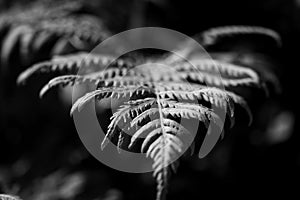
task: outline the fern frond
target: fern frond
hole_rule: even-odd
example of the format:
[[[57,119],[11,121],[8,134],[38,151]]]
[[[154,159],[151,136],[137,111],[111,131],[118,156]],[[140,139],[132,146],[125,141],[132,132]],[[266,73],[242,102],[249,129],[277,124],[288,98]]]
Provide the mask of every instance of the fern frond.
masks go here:
[[[162,109],[163,114],[166,115],[170,115],[174,117],[179,117],[189,119],[193,118],[205,123],[206,124],[208,124],[209,120],[207,119],[210,119],[206,115],[209,111],[203,108],[199,109],[199,111],[183,107],[179,109],[177,108],[166,108]],[[211,115],[209,117],[214,119],[215,122],[218,122],[218,124],[222,124],[217,115]],[[213,116],[215,117],[212,117]]]
[[[135,62],[128,59],[116,59],[110,56],[106,55],[101,55],[82,52],[78,53],[64,56],[55,56],[49,61],[42,62],[34,65],[23,72],[19,76],[16,83],[24,83],[30,77],[35,73],[59,71],[77,71],[82,68],[93,66],[97,66],[97,70],[102,70],[106,66],[111,64],[117,68],[124,68],[122,69],[110,69],[106,71],[102,71],[87,75],[90,77],[94,76],[97,78],[101,78],[103,73],[107,74],[110,73],[114,74],[123,75],[131,72],[126,69],[135,65]]]
[[[259,77],[257,73],[251,69],[220,61],[216,60],[208,59],[194,59],[189,62],[179,63],[175,65],[175,69],[179,71],[187,72],[186,78],[187,77],[197,80],[201,82],[206,82],[209,84],[216,85],[220,86],[221,81],[224,86],[234,86],[241,85],[245,84],[245,85],[253,83],[254,84],[259,85]],[[206,74],[209,73],[210,75]],[[220,78],[221,75],[221,80]]]
[[[217,45],[219,41],[224,38],[247,35],[251,36],[254,35],[265,36],[271,38],[276,44],[276,45],[280,47],[282,42],[279,34],[273,30],[267,28],[254,26],[226,26],[222,27],[217,27],[209,29],[198,34],[193,37],[196,40],[205,48],[213,45]],[[184,60],[181,58],[185,58],[190,60],[192,55],[196,54],[198,58],[201,57],[206,58],[210,58],[207,53],[203,52],[203,50],[198,48],[200,47],[189,40],[183,43],[180,48],[175,51],[177,55],[173,54],[169,55],[163,60],[169,64]]]
[[[172,162],[177,160],[176,157],[182,152],[183,144],[180,139],[176,137],[176,130],[168,129],[164,124],[163,109],[161,105],[159,95],[157,95],[157,101],[159,114],[160,126],[160,130],[161,134],[149,147],[146,153],[146,155],[151,157],[153,159],[153,163],[152,167],[154,171],[153,175],[156,179],[158,184],[157,187],[157,200],[164,198],[166,192],[165,191],[167,186],[168,176],[168,167]]]
[[[165,127],[174,132],[182,139],[184,139],[184,137],[191,138],[192,135],[184,126],[177,122],[173,120],[166,118],[164,118],[163,121]],[[147,148],[150,144],[151,140],[161,132],[161,128],[157,128],[153,130],[145,137],[145,139],[142,144],[141,151],[142,153],[146,152]]]
[[[121,121],[121,119],[123,123],[126,123],[133,114],[137,114],[141,111],[148,107],[153,105],[156,101],[156,99],[154,98],[145,98],[147,99],[132,101],[128,102],[127,105],[123,105],[117,112],[115,112],[111,118],[111,123],[109,124],[107,133],[101,145],[101,148],[104,149],[107,144],[109,141],[109,140],[113,135],[118,125]]]
[[[268,83],[270,84],[274,87],[272,88],[277,94],[281,93],[281,85],[274,68],[275,63],[272,62],[271,59],[264,55],[260,53],[250,52],[237,53],[237,52],[218,52],[213,53],[210,53],[211,57],[214,59],[227,63],[235,63],[239,66],[245,66],[245,68],[249,68],[255,70],[259,75],[261,84]]]
[[[175,136],[171,134],[163,133],[162,129],[158,129],[158,131],[162,132],[160,137],[155,140],[150,146],[148,149],[147,154],[148,155],[153,159],[153,163],[152,167],[154,170],[153,175],[156,179],[157,183],[157,194],[156,198],[157,200],[164,199],[166,192],[169,175],[169,164],[171,168],[176,168],[176,164],[173,164],[173,162],[179,162],[177,161],[176,160],[177,156],[181,153],[183,146],[183,145],[179,139]],[[169,130],[171,129],[166,129]],[[177,130],[172,130],[175,131]]]
[[[105,98],[115,98],[119,99],[120,98],[131,97],[135,94],[137,95],[141,95],[150,90],[151,89],[141,86],[128,86],[124,87],[104,87],[88,93],[84,95],[84,96],[80,98],[74,103],[72,107],[71,112],[72,114],[76,109],[80,109],[79,110],[87,103],[93,99],[96,98],[100,99]]]
[[[160,120],[158,119],[157,119],[150,121],[150,122],[143,126],[135,132],[131,139],[131,141],[129,145],[129,148],[131,148],[134,144],[138,138],[142,138],[142,134],[143,134],[148,130],[153,128],[157,128],[159,126]]]
[[[164,98],[175,98],[185,100],[204,100],[214,105],[223,109],[227,109],[228,110],[230,114],[230,118],[233,118],[234,114],[234,105],[233,103],[237,104],[244,108],[247,113],[249,117],[249,124],[253,123],[252,122],[252,115],[250,110],[245,100],[241,97],[231,92],[222,90],[217,88],[209,87],[211,88],[206,88],[198,90],[192,90],[188,91],[188,90],[184,91],[180,90],[172,90],[159,92],[159,95],[163,97]]]
[[[155,108],[150,108],[146,110],[138,115],[130,122],[130,126],[132,127],[136,126],[148,117],[151,116],[152,116],[158,113],[159,112],[158,108],[154,107]]]
[[[262,27],[248,26],[225,26],[223,27],[218,27],[210,29],[205,31],[201,34],[202,38],[202,45],[207,46],[216,44],[219,39],[230,36],[241,35],[256,35],[254,34],[260,35],[264,35],[271,38],[276,42],[278,46],[281,46],[281,38],[278,33],[270,29]]]
[[[195,76],[204,76],[204,79],[214,79],[215,74],[219,71],[229,77],[227,81],[232,81],[234,76],[239,81],[247,79],[259,84],[257,74],[249,70],[231,65],[218,62],[218,65],[205,60],[203,62],[199,61],[196,71],[191,65],[180,66],[177,62],[175,66],[169,66],[176,70],[162,69],[158,68],[154,65],[149,65],[145,68],[125,67],[110,68],[80,76],[76,75],[61,76],[50,81],[42,91],[42,93],[55,86],[68,84],[72,85],[90,82],[96,85],[98,89],[88,93],[78,99],[73,105],[71,111],[71,115],[76,109],[80,110],[89,102],[94,99],[131,97],[134,95],[140,97],[136,100],[132,100],[127,102],[123,105],[113,115],[104,139],[101,145],[101,150],[105,147],[114,135],[118,135],[117,148],[120,153],[124,139],[124,134],[122,130],[134,130],[128,149],[135,145],[138,138],[145,138],[141,147],[141,152],[144,152],[153,159],[154,176],[157,180],[158,184],[158,190],[157,199],[161,198],[164,194],[170,168],[176,169],[177,163],[173,163],[174,159],[180,156],[185,143],[182,138],[191,137],[187,129],[179,123],[169,118],[175,118],[196,119],[208,126],[210,122],[215,123],[221,130],[224,123],[216,113],[211,109],[199,104],[191,103],[186,101],[194,100],[196,101],[203,100],[208,102],[213,105],[229,111],[229,118],[233,125],[234,117],[234,104],[242,105],[248,112],[251,120],[251,114],[246,102],[243,98],[231,92],[226,91],[210,86],[208,87],[201,84],[189,83],[185,79],[195,80]],[[142,97],[146,93],[156,97]],[[148,121],[149,117],[155,119]]]
[[[198,90],[208,87],[203,85],[192,83],[190,83],[186,81],[176,82],[164,81],[160,81],[156,83],[155,82],[155,87],[157,88],[159,92],[173,90],[180,90],[184,91],[197,90],[198,88]]]
[[[39,31],[43,34],[48,33],[53,34],[57,36],[61,36],[70,38],[72,40],[73,37],[76,37],[83,41],[89,42],[93,44],[97,44],[102,41],[109,36],[108,31],[104,27],[102,21],[95,17],[90,15],[81,15],[77,16],[66,17],[61,19],[53,19],[42,21],[34,30]]]
[[[70,13],[80,11],[83,7],[83,2],[76,0],[74,1],[66,0],[64,1],[58,1],[54,3],[38,1],[35,1],[26,5],[16,5],[11,9],[5,12],[0,14],[0,27],[3,28],[10,25],[29,23],[33,23],[39,20],[49,19],[62,17],[70,15]]]
[[[163,107],[167,107],[162,110],[165,115],[179,116],[180,117],[189,119],[190,118],[196,118],[207,126],[210,121],[212,121],[216,124],[221,128],[223,123],[219,117],[219,116],[214,113],[213,110],[207,108],[201,105],[200,105],[193,103],[186,103],[178,102],[170,100],[163,100],[162,98],[161,102]]]
[[[0,194],[0,200],[21,200],[21,198],[17,196],[5,194]]]
[[[130,67],[122,65],[114,68],[109,68],[83,75],[72,75],[62,76],[52,79],[41,91],[41,96],[50,89],[56,86],[60,86],[73,85],[85,83],[91,83],[95,85],[97,89],[87,93],[78,99],[73,105],[71,110],[71,114],[76,110],[80,110],[89,102],[95,99],[100,100],[104,98],[111,98],[118,99],[126,97],[133,97],[138,99],[126,101],[113,115],[104,139],[101,144],[102,150],[116,134],[118,138],[117,143],[117,150],[121,152],[124,139],[125,130],[129,130],[134,132],[128,145],[129,150],[135,145],[138,138],[145,138],[142,143],[141,148],[141,152],[146,152],[146,155],[153,159],[154,176],[157,180],[158,184],[158,191],[157,198],[159,199],[164,195],[170,169],[176,170],[177,162],[173,162],[176,158],[180,157],[182,150],[188,148],[184,138],[192,138],[188,130],[174,119],[182,118],[189,119],[195,119],[203,123],[207,128],[209,123],[213,123],[222,130],[224,122],[215,112],[214,108],[209,108],[203,105],[189,102],[202,100],[223,109],[229,111],[229,118],[233,123],[234,115],[234,104],[240,105],[248,111],[251,119],[251,114],[246,102],[243,98],[231,92],[214,87],[193,83],[187,83],[186,77],[181,74],[192,74],[197,72],[190,68],[190,66],[182,67],[178,71],[167,68],[163,69],[151,64],[144,67]],[[220,66],[221,71],[225,74],[229,74],[240,78],[248,76],[249,80],[257,77],[251,71],[226,68],[226,66]],[[203,65],[199,67],[201,75],[201,70],[209,72],[205,76],[210,77],[218,69]],[[68,64],[57,65],[60,69],[65,67],[69,68],[77,62],[76,58]],[[42,67],[34,70],[44,70],[49,69]],[[91,64],[92,60],[82,61]],[[177,66],[169,66],[174,69]]]
[[[117,138],[117,148],[120,153],[126,143],[126,150],[137,146],[140,151],[153,160],[153,174],[158,184],[157,200],[161,200],[165,196],[168,179],[171,170],[176,171],[178,164],[177,160],[189,147],[192,153],[195,144],[192,135],[187,128],[177,120],[182,119],[191,119],[196,120],[208,127],[207,137],[212,135],[210,122],[222,131],[224,123],[222,117],[217,111],[222,110],[227,112],[226,121],[228,117],[233,126],[235,114],[235,105],[243,108],[249,114],[249,124],[252,120],[252,115],[245,99],[234,92],[223,90],[218,86],[225,86],[229,89],[238,86],[246,87],[250,85],[261,86],[263,81],[259,73],[251,69],[224,61],[216,60],[210,60],[206,57],[192,58],[192,64],[181,60],[173,62],[162,61],[163,65],[157,65],[157,59],[151,58],[147,60],[132,59],[129,57],[114,59],[110,56],[94,54],[81,53],[71,55],[56,57],[49,61],[37,64],[20,75],[19,82],[23,82],[31,75],[38,72],[63,71],[79,70],[82,65],[86,74],[61,76],[53,79],[41,90],[41,96],[50,89],[57,86],[75,85],[89,83],[96,87],[95,91],[87,92],[74,103],[71,110],[71,114],[82,109],[85,105],[93,100],[100,100],[104,98],[118,99],[123,100],[128,97],[134,100],[126,100],[113,114],[104,139],[101,144],[102,150],[112,138]],[[216,42],[218,37],[250,32],[257,34],[264,34],[277,37],[267,30],[254,28],[248,31],[247,27],[241,27],[230,31],[229,29],[211,31],[210,37],[215,36]],[[132,134],[129,144],[123,140],[128,131]],[[214,135],[216,142],[221,135]],[[137,139],[142,139],[140,144]]]
[[[116,68],[112,68],[103,71],[86,75],[69,75],[61,76],[54,78],[47,83],[41,90],[40,93],[40,97],[44,96],[45,93],[54,87],[60,86],[64,87],[68,85],[71,86],[77,85],[85,83],[93,83],[98,88],[102,86],[124,87],[125,86],[143,86],[148,84],[149,85],[152,83],[148,81],[146,82],[141,78],[139,78],[136,73],[135,75],[137,76],[119,76],[119,74],[126,74],[127,70],[125,68],[121,69]],[[108,78],[111,77],[113,78]]]
[[[186,79],[189,79],[194,82],[198,82],[213,86],[223,86],[227,87],[232,86],[249,85],[253,84],[253,85],[257,84],[257,82],[250,78],[232,79],[228,78],[224,78],[222,77],[218,74],[213,74],[194,72],[188,72],[190,73],[183,72],[185,73],[180,73],[181,76]]]
[[[204,99],[209,97],[210,98],[210,102],[217,106],[223,105],[224,107],[224,103],[225,101],[230,114],[230,117],[233,118],[234,116],[234,104],[240,105],[245,110],[248,115],[249,119],[249,125],[252,123],[253,119],[252,113],[247,103],[244,98],[232,92],[227,91],[223,91],[217,88],[209,88],[205,89],[204,90],[205,95],[203,97]]]
[[[51,88],[59,86],[65,87],[68,86],[72,86],[76,84],[79,84],[84,82],[86,83],[87,81],[92,82],[98,83],[99,81],[96,79],[94,79],[86,77],[75,75],[65,75],[67,76],[63,76],[57,77],[51,80],[41,89],[39,97],[41,98],[46,94],[44,93],[48,92]]]
[[[0,31],[8,30],[8,33],[1,39],[3,44],[1,51],[1,60],[2,64],[7,65],[12,54],[15,49],[19,52],[22,60],[29,60],[35,58],[34,56],[39,53],[42,47],[46,46],[48,54],[57,55],[67,53],[73,50],[89,50],[109,36],[110,32],[105,27],[100,19],[84,11],[84,6],[83,1],[59,1],[50,4],[37,2],[24,7],[16,7],[0,16]]]
[[[170,66],[170,68],[166,73],[159,69],[159,73],[155,73],[157,76],[153,77],[153,81],[169,81],[174,82],[182,80],[188,80],[199,83],[203,84],[207,84],[211,86],[224,86],[229,87],[242,86],[249,85],[260,86],[260,80],[258,75],[255,71],[251,69],[220,61],[203,58],[198,59],[191,59],[190,62],[182,61],[177,61],[173,63],[166,64]],[[154,69],[150,69],[149,73],[153,73]]]
[[[130,107],[129,105],[125,105],[123,106],[115,112],[111,118],[111,123],[109,124],[107,132],[104,139],[103,140],[101,144],[101,149],[103,150],[106,146],[113,135],[114,134],[118,123],[123,119],[124,122],[126,122],[126,119],[130,117]]]

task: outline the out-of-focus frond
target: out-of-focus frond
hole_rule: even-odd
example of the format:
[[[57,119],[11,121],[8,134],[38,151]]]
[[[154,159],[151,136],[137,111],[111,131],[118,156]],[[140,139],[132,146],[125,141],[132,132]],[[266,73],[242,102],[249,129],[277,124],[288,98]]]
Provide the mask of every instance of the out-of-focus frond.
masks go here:
[[[22,199],[17,196],[5,194],[0,194],[0,200],[20,200]]]
[[[0,32],[4,35],[0,39],[2,41],[1,54],[1,60],[2,64],[8,64],[10,58],[14,52],[18,53],[21,57],[23,61],[28,61],[32,57],[39,54],[41,49],[48,49],[49,54],[56,55],[70,52],[72,50],[88,50],[90,49],[102,41],[110,35],[109,31],[105,27],[102,21],[97,17],[88,13],[82,12],[77,12],[84,8],[83,1],[58,1],[54,3],[46,3],[37,1],[27,6],[19,6],[13,8],[0,16]]]

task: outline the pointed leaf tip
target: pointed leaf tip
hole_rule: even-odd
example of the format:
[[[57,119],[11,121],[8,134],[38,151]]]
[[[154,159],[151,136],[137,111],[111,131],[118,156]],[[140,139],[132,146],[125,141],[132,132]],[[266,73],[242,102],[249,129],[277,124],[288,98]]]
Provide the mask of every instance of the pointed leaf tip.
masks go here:
[[[25,72],[22,72],[18,77],[16,83],[18,85],[24,85],[26,82],[25,78],[26,80],[26,76]]]
[[[41,90],[39,95],[40,99],[41,97],[42,99],[45,94],[50,88],[49,84],[45,85]]]

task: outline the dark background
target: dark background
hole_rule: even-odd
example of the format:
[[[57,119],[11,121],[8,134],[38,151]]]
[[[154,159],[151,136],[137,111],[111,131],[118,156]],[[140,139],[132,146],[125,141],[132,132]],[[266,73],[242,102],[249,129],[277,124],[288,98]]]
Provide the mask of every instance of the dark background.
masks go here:
[[[281,195],[299,195],[298,189],[300,162],[300,151],[297,118],[299,77],[300,15],[300,0],[257,0],[241,1],[235,0],[219,1],[213,0],[181,1],[177,0],[127,1],[108,0],[103,3],[106,15],[113,23],[109,24],[115,32],[142,26],[159,26],[173,29],[191,36],[208,28],[225,25],[251,25],[268,27],[278,32],[282,37],[283,44],[281,49],[269,49],[260,41],[231,41],[220,47],[224,51],[239,51],[240,47],[255,49],[265,56],[274,73],[278,76],[282,86],[282,91],[280,95],[273,93],[267,98],[252,93],[248,94],[250,106],[254,114],[254,122],[250,128],[237,120],[236,125],[231,131],[227,131],[224,138],[206,158],[200,160],[196,156],[183,159],[176,175],[172,177],[169,187],[168,199],[198,199],[219,197],[223,198],[268,197]],[[17,76],[25,67],[15,65],[10,67],[9,72],[1,75],[0,96],[0,193],[10,193],[19,195],[25,199],[146,199],[155,199],[155,183],[150,174],[129,174],[113,170],[101,164],[86,151],[79,138],[72,120],[69,116],[70,101],[61,90],[50,92],[42,101],[38,97],[39,90],[53,75],[43,75],[33,78],[26,86],[16,86],[15,81]],[[13,1],[0,1],[3,12],[13,5]],[[104,8],[99,6],[99,13]]]

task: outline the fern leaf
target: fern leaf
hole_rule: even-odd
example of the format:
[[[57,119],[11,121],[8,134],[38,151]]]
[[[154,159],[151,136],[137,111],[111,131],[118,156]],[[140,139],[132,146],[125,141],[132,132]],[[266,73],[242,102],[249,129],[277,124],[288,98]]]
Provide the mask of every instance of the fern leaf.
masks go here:
[[[36,73],[42,72],[63,71],[72,71],[81,69],[81,67],[95,65],[100,68],[98,70],[103,68],[112,64],[119,68],[123,68],[127,71],[111,71],[111,69],[107,70],[103,72],[102,71],[88,75],[90,76],[94,75],[98,78],[101,77],[101,74],[106,73],[126,74],[128,70],[126,68],[130,67],[134,65],[128,58],[127,60],[119,59],[115,60],[113,57],[105,55],[98,55],[87,53],[82,52],[78,53],[65,56],[54,56],[51,61],[42,62],[37,64],[26,70],[20,74],[17,81],[19,84],[24,82],[31,76]]]
[[[257,73],[251,69],[239,66],[232,64],[210,59],[194,59],[190,61],[193,65],[187,62],[183,63],[179,63],[175,65],[175,69],[180,72],[182,71],[186,73],[185,78],[191,77],[194,80],[198,80],[205,83],[219,86],[221,82],[225,86],[234,86],[241,85],[245,84],[245,85],[253,83],[254,84],[259,85],[259,78]]]
[[[209,121],[206,115],[205,116],[202,112],[208,113],[207,109],[206,111],[204,111],[198,112],[194,110],[186,108],[176,109],[178,108],[164,108],[162,111],[164,115],[170,115],[174,117],[180,117],[184,118],[189,119],[193,118],[205,123],[206,124],[210,123],[209,122]],[[215,122],[219,122],[216,124],[222,124],[222,122],[217,118],[219,117],[215,116]]]
[[[137,138],[141,138],[142,134],[143,134],[149,129],[153,128],[157,128],[159,126],[160,120],[158,119],[154,119],[156,120],[151,121],[145,125],[140,128],[140,129],[135,132],[131,139],[131,141],[129,145],[129,148],[131,148],[137,139]]]
[[[168,97],[169,98],[175,98],[185,100],[204,100],[216,106],[229,111],[229,116],[231,120],[231,124],[233,125],[234,121],[234,105],[233,103],[237,104],[244,108],[247,113],[249,117],[249,126],[252,122],[252,114],[245,100],[241,97],[231,92],[221,90],[217,88],[208,88],[206,89],[194,90],[188,91],[176,90],[172,90],[159,92],[159,95],[163,97],[164,98]]]
[[[71,39],[75,36],[84,41],[89,42],[93,44],[97,44],[102,41],[110,35],[108,31],[104,27],[99,19],[95,17],[88,15],[81,15],[77,16],[66,17],[61,19],[53,19],[42,21],[35,29],[36,31],[47,32],[58,36],[62,36],[67,37]]]
[[[124,141],[124,136],[121,131],[119,134],[118,140],[117,147],[118,152],[121,153],[121,149]]]
[[[174,98],[186,100],[204,100],[218,107],[226,108],[229,102],[229,101],[233,100],[235,104],[239,104],[245,108],[246,108],[246,104],[247,104],[243,98],[231,92],[212,87],[208,87],[206,88],[193,90],[193,89],[189,91],[189,90],[184,91],[180,90],[175,90],[161,91],[160,90],[159,95],[165,98],[167,97],[172,98]]]
[[[190,83],[186,81],[184,82],[175,82],[177,81],[171,82],[165,81],[162,81],[154,83],[155,87],[160,91],[158,92],[173,90],[183,90],[183,91],[187,90],[187,91],[206,88],[206,86],[198,84]]]
[[[155,82],[161,81],[170,82],[176,82],[184,80],[190,80],[194,82],[205,84],[212,86],[224,86],[228,87],[230,86],[251,85],[260,86],[260,81],[257,73],[251,69],[219,61],[206,59],[198,59],[193,61],[193,65],[189,62],[178,62],[171,64],[171,69],[166,72],[161,71],[158,73],[153,72],[154,66],[149,73],[155,73],[155,77],[151,76],[151,80]],[[148,71],[143,71],[142,73],[146,74]]]
[[[191,134],[186,128],[179,123],[173,120],[166,118],[164,118],[163,121],[164,124],[168,130],[172,130],[174,132],[179,136],[183,136],[188,137],[190,138]],[[156,136],[161,133],[161,128],[157,128],[157,127],[153,130],[146,136],[141,148],[141,152],[146,152],[146,148],[150,145],[150,141]],[[155,126],[158,125],[156,124],[158,119],[155,120]],[[147,126],[149,124],[148,122]],[[154,123],[150,124],[153,125],[153,124]],[[137,133],[138,132],[134,133],[137,134]]]
[[[68,85],[74,85],[75,83],[86,82],[87,79],[86,79],[83,77],[75,75],[69,75],[65,76],[61,76],[53,79],[49,81],[49,83],[44,86],[41,90],[40,93],[40,97],[43,97],[47,91],[52,88],[60,85],[64,87]],[[96,80],[89,79],[90,82],[94,81],[98,81]]]
[[[275,72],[274,67],[275,63],[272,62],[268,57],[264,55],[259,53],[249,52],[238,53],[236,52],[220,52],[216,53],[210,53],[211,57],[222,62],[229,63],[235,63],[239,66],[244,66],[244,68],[249,69],[249,68],[255,70],[259,75],[260,80],[261,84],[268,83],[272,85],[274,90],[277,94],[281,93],[281,86],[278,78]]]
[[[223,91],[217,88],[208,88],[210,89],[205,89],[201,92],[203,92],[206,94],[203,96],[205,99],[205,96],[210,97],[210,102],[212,103],[213,101],[215,105],[218,106],[223,105],[224,107],[224,103],[225,101],[230,114],[231,119],[232,118],[234,114],[234,106],[233,102],[236,104],[241,106],[245,110],[248,115],[249,119],[249,125],[252,123],[253,119],[252,113],[246,101],[241,96],[237,95],[232,92],[227,91]]]
[[[107,144],[108,143],[110,138],[113,136],[118,125],[121,127],[120,122],[126,123],[129,119],[132,114],[137,113],[143,110],[147,107],[152,105],[155,103],[156,99],[152,98],[145,98],[147,99],[133,101],[126,103],[129,105],[124,105],[116,112],[115,112],[111,118],[111,123],[109,124],[107,133],[102,143],[101,148],[104,149]],[[121,133],[120,132],[118,144],[122,144],[121,143],[122,138],[120,138]]]
[[[5,194],[0,194],[0,200],[21,200],[21,198],[17,196]]]
[[[142,94],[149,89],[141,86],[128,86],[126,87],[115,87],[101,88],[94,91],[90,92],[86,94],[82,97],[77,100],[73,105],[71,110],[71,114],[77,109],[81,110],[81,109],[83,106],[94,98],[100,98],[98,99],[107,98],[118,98],[116,99],[123,97],[131,97],[135,94],[140,95],[138,94]]]
[[[78,85],[84,83],[92,83],[97,86],[97,88],[101,87],[101,85],[108,86],[118,87],[133,86],[142,86],[148,83],[146,83],[142,81],[138,78],[134,78],[128,77],[130,78],[122,77],[110,79],[101,79],[100,77],[90,76],[71,75],[67,75],[65,76],[60,76],[55,78],[51,80],[42,88],[40,93],[40,97],[44,96],[45,93],[54,87],[60,86],[64,87],[68,85],[71,86]],[[103,73],[103,76],[107,74],[108,73]]]
[[[130,126],[132,127],[137,126],[137,124],[142,122],[145,119],[150,116],[157,114],[159,110],[157,109],[159,108],[154,108],[156,107],[148,109],[141,113],[137,116],[130,122]]]
[[[45,47],[50,40],[51,42],[51,39],[53,36],[54,35],[48,32],[42,32],[38,34],[32,42],[32,49],[34,49],[36,54],[40,49],[41,49]]]
[[[189,119],[190,118],[196,118],[207,126],[208,124],[211,120],[218,125],[218,127],[222,128],[223,123],[219,117],[212,110],[205,107],[204,106],[192,103],[183,103],[169,100],[167,101],[162,100],[162,105],[163,107],[167,106],[169,108],[165,108],[162,110],[165,115],[171,114],[169,115],[181,117]]]
[[[281,39],[279,35],[274,31],[270,29],[262,27],[248,26],[227,26],[223,27],[219,27],[213,28],[203,32],[201,35],[202,37],[202,44],[205,46],[212,45],[216,43],[220,38],[237,35],[252,35],[254,34],[263,35],[267,36],[271,38],[276,42],[278,46],[281,46]]]
[[[106,146],[111,138],[115,132],[116,127],[119,122],[123,119],[124,122],[126,122],[126,120],[129,116],[130,118],[130,106],[128,105],[124,105],[116,112],[115,112],[111,118],[111,123],[109,124],[107,132],[104,139],[103,140],[101,144],[101,149],[103,150]]]
[[[2,64],[6,66],[8,63],[14,48],[17,46],[18,42],[22,41],[22,39],[24,36],[24,34],[30,34],[31,30],[31,29],[25,26],[20,26],[18,27],[13,27],[9,32],[5,38],[4,42],[1,49],[1,60]]]
[[[168,177],[168,165],[172,163],[172,158],[176,152],[171,148],[171,144],[170,139],[172,136],[166,132],[166,130],[163,121],[164,118],[159,95],[157,95],[157,100],[159,115],[161,133],[160,137],[155,140],[149,147],[146,154],[150,156],[153,160],[153,166],[152,166],[154,170],[153,175],[156,179],[158,184],[157,189],[158,189],[157,194],[157,198],[158,200],[164,197],[165,193],[164,191],[166,190]],[[181,145],[181,143],[177,143],[177,147]],[[177,152],[180,153],[182,152]]]
[[[253,84],[253,85],[257,84],[257,82],[250,78],[232,79],[228,78],[224,78],[222,77],[218,74],[211,74],[199,72],[190,72],[188,73],[184,72],[186,73],[181,73],[182,77],[182,78],[191,80],[194,82],[198,82],[206,84],[212,86],[223,86],[227,87],[232,86],[249,85]]]
[[[71,86],[77,85],[85,83],[92,83],[97,86],[97,88],[101,87],[102,85],[107,86],[119,87],[130,86],[142,86],[148,84],[148,85],[152,83],[148,82],[144,82],[141,78],[132,76],[120,76],[117,74],[126,74],[127,69],[122,69],[112,68],[96,73],[94,73],[86,75],[69,75],[61,76],[54,78],[47,83],[42,89],[40,93],[40,97],[41,97],[48,91],[54,87],[60,86],[64,87],[68,85]],[[29,75],[25,74],[20,76],[20,79],[24,80],[25,75],[26,77]],[[114,78],[109,78],[109,77],[113,77]]]

